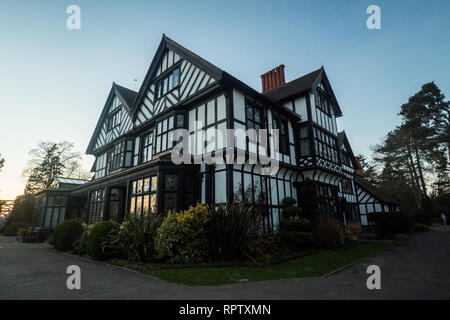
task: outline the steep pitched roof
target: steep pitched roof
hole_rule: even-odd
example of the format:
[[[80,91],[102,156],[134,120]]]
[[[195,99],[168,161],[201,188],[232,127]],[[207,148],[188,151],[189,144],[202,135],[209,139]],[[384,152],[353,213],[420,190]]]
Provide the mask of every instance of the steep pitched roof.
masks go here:
[[[128,108],[130,112],[133,106],[133,103],[137,95],[137,92],[119,85],[115,83],[113,83],[113,87],[116,89],[116,93],[122,98],[122,100]]]
[[[323,81],[331,97],[333,107],[337,117],[342,116],[342,112],[332,89],[323,66],[316,70],[298,78],[275,88],[262,94],[274,102],[280,103],[284,101],[294,97],[302,93],[310,90],[316,86],[320,81]]]
[[[220,80],[223,74],[223,70],[222,70],[210,62],[204,59],[186,48],[163,34],[162,38],[143,81],[139,91],[134,99],[132,113],[136,115],[138,109],[145,95],[146,90],[152,80],[152,76],[156,71],[158,64],[164,53],[167,48],[172,50],[189,60],[193,63],[196,64],[207,72],[211,74],[216,80]]]
[[[345,144],[347,151],[350,152],[350,157],[352,162],[355,169],[356,170],[359,166],[357,162],[350,144],[345,132],[345,130],[338,132],[338,141],[339,151],[343,144]]]
[[[355,181],[358,185],[377,198],[382,201],[391,204],[397,204],[398,206],[398,201],[388,195],[387,195],[376,187],[363,178],[358,175],[355,176]]]
[[[163,40],[165,40],[169,48],[177,52],[201,65],[201,66],[209,71],[214,75],[217,77],[221,76],[223,72],[224,71],[210,62],[191,51],[163,34]]]
[[[95,143],[100,132],[102,128],[102,125],[109,111],[109,107],[115,95],[118,95],[119,97],[126,106],[125,110],[131,115],[132,110],[133,102],[130,103],[132,96],[137,93],[132,90],[128,89],[113,82],[113,84],[111,88],[105,103],[93,134],[87,147],[86,154],[90,154],[93,150]]]
[[[311,89],[315,84],[323,70],[323,67],[307,74],[289,82],[285,84],[263,93],[263,95],[276,102],[281,100]]]

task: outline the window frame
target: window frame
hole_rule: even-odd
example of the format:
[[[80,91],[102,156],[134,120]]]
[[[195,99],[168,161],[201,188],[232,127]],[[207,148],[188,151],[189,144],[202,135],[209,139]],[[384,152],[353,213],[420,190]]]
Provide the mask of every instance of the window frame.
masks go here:
[[[153,137],[154,135],[153,150],[153,155],[158,155],[156,154],[162,153],[173,148],[174,145],[173,140],[173,132],[175,129],[174,123],[175,119],[174,114],[171,114],[157,121],[154,130]],[[165,139],[165,145],[164,143],[165,148],[163,150],[163,136]],[[167,119],[167,125],[164,129],[164,123]],[[158,138],[162,140],[158,141]],[[170,141],[170,146],[169,144]],[[159,151],[158,149],[159,146]]]
[[[338,145],[337,137],[318,126],[313,126],[313,135],[315,151],[315,156],[340,165],[340,149]],[[334,146],[328,142],[333,140]],[[330,154],[332,156],[326,156]]]
[[[181,65],[182,64],[178,63],[177,64],[173,66],[155,79],[155,100],[158,100],[163,97],[175,90],[179,88],[181,85]],[[172,82],[173,84],[174,75],[177,71],[178,75],[178,79],[177,84],[172,86],[170,89],[170,85],[169,80],[171,76],[172,78]]]
[[[272,115],[272,123],[273,129],[278,129],[279,131],[279,148],[278,152],[281,154],[285,155],[290,156],[290,150],[289,131],[289,127],[287,119],[278,114],[274,113]],[[284,126],[285,130],[284,134],[281,126]]]
[[[120,114],[121,108],[118,107],[108,115],[107,130],[109,132],[121,126],[121,119]],[[115,118],[119,120],[117,122],[113,124]]]
[[[159,178],[157,174],[152,174],[132,181],[130,181],[130,192],[128,206],[128,212],[130,216],[138,214],[142,216],[144,213],[144,200],[147,195],[148,197],[148,202],[147,206],[151,211],[146,212],[148,213],[152,212],[152,213],[156,214],[158,209],[158,201],[157,197],[158,187],[158,180]],[[139,212],[137,212],[137,208],[138,198],[140,198],[141,207]],[[148,190],[145,190],[145,182],[148,178],[148,182],[149,180]],[[154,213],[151,205],[152,197],[154,200]],[[142,189],[138,191],[139,182],[141,182]],[[153,179],[155,182],[155,189],[152,188],[153,184]]]

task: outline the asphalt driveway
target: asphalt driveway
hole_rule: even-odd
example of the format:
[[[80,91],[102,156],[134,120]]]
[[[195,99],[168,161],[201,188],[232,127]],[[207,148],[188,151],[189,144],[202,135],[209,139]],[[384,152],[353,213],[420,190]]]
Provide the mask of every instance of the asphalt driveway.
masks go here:
[[[420,299],[450,299],[450,228],[435,227],[432,231],[399,238],[399,245],[376,256],[355,264],[326,278],[310,278],[244,283],[214,287],[193,287],[174,284],[145,275],[117,267],[94,262],[58,252],[47,244],[21,243],[10,237],[0,237],[0,299]],[[367,266],[377,264],[381,269],[381,290],[368,290],[366,286]],[[67,277],[66,270],[69,265],[78,265],[81,269],[81,290],[69,290],[66,286]]]

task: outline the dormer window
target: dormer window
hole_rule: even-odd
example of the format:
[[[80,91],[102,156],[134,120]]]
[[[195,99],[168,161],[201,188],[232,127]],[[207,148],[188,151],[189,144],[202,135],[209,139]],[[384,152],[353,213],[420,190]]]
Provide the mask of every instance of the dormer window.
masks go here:
[[[180,69],[176,68],[170,72],[165,76],[158,81],[156,87],[156,98],[159,98],[165,95],[180,85]]]

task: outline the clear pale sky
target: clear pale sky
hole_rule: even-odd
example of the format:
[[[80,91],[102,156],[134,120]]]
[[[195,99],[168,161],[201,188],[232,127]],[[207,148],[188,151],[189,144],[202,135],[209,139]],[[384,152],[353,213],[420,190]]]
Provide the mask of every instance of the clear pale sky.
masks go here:
[[[67,140],[74,143],[77,151],[84,153],[113,81],[121,85],[138,90],[163,33],[240,79],[257,90],[261,90],[260,75],[282,63],[286,65],[286,80],[290,81],[323,65],[326,71],[344,114],[338,121],[339,130],[345,129],[355,153],[370,154],[369,146],[375,144],[400,121],[397,113],[401,105],[425,83],[434,80],[446,96],[450,96],[450,1],[368,1],[362,0],[330,1],[274,1],[266,3],[259,1],[139,1],[45,0],[41,1],[1,0],[0,5],[0,153],[7,159],[0,176],[0,199],[12,199],[23,192],[24,182],[21,173],[27,162],[29,150],[42,140]],[[67,7],[74,4],[81,8],[81,30],[71,31],[66,28]],[[370,30],[366,28],[367,7],[373,4],[381,7],[381,30]],[[86,169],[90,169],[94,159],[87,155],[83,160]]]

